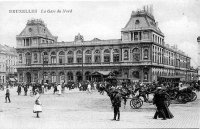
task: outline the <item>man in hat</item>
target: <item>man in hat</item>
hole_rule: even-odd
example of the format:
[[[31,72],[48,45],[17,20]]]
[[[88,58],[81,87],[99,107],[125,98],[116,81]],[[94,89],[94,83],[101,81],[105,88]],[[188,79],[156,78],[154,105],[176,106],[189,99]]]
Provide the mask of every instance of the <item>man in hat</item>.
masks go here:
[[[157,87],[157,91],[155,93],[153,100],[153,104],[155,104],[157,108],[156,112],[153,118],[156,119],[157,119],[158,116],[163,118],[163,120],[166,120],[167,118],[170,119],[174,117],[171,112],[170,113],[168,106],[167,108],[166,102],[167,98],[166,100],[166,95],[164,91],[162,90],[165,90],[161,87]]]
[[[112,100],[112,105],[114,109],[114,116],[113,120],[115,120],[119,121],[120,119],[120,113],[121,101],[121,97],[120,93],[116,90],[115,90],[112,95],[111,102]],[[115,118],[118,117],[118,119]]]

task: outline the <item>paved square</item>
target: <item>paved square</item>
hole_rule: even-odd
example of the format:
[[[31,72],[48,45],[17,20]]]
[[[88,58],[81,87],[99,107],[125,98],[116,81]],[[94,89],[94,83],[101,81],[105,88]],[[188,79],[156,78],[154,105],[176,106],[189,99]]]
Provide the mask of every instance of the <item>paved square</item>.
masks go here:
[[[33,112],[34,97],[26,96],[18,96],[16,92],[16,87],[11,90],[11,103],[4,103],[4,93],[2,90],[0,93],[1,102],[0,113],[0,125],[1,129],[40,129],[75,128],[199,128],[200,126],[199,118],[200,114],[199,112],[200,100],[199,93],[198,93],[198,98],[195,102],[191,102],[186,104],[171,104],[170,109],[175,117],[169,120],[152,119],[155,112],[155,108],[154,105],[145,102],[141,109],[131,109],[128,101],[126,106],[125,110],[122,103],[121,112],[121,121],[112,121],[113,116],[113,112],[111,106],[110,100],[106,94],[102,95],[95,91],[91,94],[84,92],[80,92],[76,90],[70,91],[66,90],[65,94],[60,96],[56,95],[53,95],[53,91],[50,91],[41,96],[41,101],[43,105],[43,111],[40,115],[40,118],[36,118],[36,116]]]

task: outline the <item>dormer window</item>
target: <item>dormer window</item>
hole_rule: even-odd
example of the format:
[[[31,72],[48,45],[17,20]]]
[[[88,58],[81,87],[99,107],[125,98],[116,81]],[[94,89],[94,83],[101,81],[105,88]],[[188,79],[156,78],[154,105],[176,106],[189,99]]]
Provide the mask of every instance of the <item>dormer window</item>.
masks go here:
[[[32,28],[29,28],[29,32],[32,32]]]
[[[135,23],[137,25],[141,22],[138,20],[136,20]]]

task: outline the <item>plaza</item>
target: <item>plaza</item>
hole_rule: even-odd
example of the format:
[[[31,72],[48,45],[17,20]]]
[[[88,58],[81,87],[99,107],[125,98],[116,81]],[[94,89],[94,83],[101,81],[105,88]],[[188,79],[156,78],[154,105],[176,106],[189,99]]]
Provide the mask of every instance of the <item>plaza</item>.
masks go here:
[[[200,100],[199,93],[197,92],[198,97],[196,101],[185,104],[171,104],[170,109],[174,116],[173,119],[164,120],[158,119],[156,120],[152,118],[155,112],[155,106],[150,103],[146,103],[139,109],[131,109],[128,101],[124,110],[123,103],[121,109],[121,121],[112,121],[113,115],[113,111],[110,100],[105,92],[104,95],[100,95],[97,91],[93,91],[93,93],[89,94],[86,92],[81,92],[75,89],[71,91],[66,90],[65,93],[60,96],[53,94],[52,90],[47,92],[43,95],[41,95],[41,100],[43,107],[43,111],[40,116],[40,118],[36,118],[35,114],[33,113],[34,97],[20,95],[20,96],[17,95],[16,88],[12,88],[11,91],[11,103],[4,103],[4,92],[0,91],[1,106],[0,109],[0,124],[1,129],[41,129],[48,128],[46,129],[69,128],[133,128],[200,128],[199,118],[200,116],[199,112]]]

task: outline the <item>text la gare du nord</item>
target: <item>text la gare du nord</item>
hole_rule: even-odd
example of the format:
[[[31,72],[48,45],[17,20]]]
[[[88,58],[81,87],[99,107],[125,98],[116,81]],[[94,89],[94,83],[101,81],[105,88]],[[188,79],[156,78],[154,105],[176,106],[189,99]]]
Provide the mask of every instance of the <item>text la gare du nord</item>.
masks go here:
[[[47,9],[48,10],[44,9],[41,9],[40,13],[72,13],[72,9],[59,9],[55,10]]]

